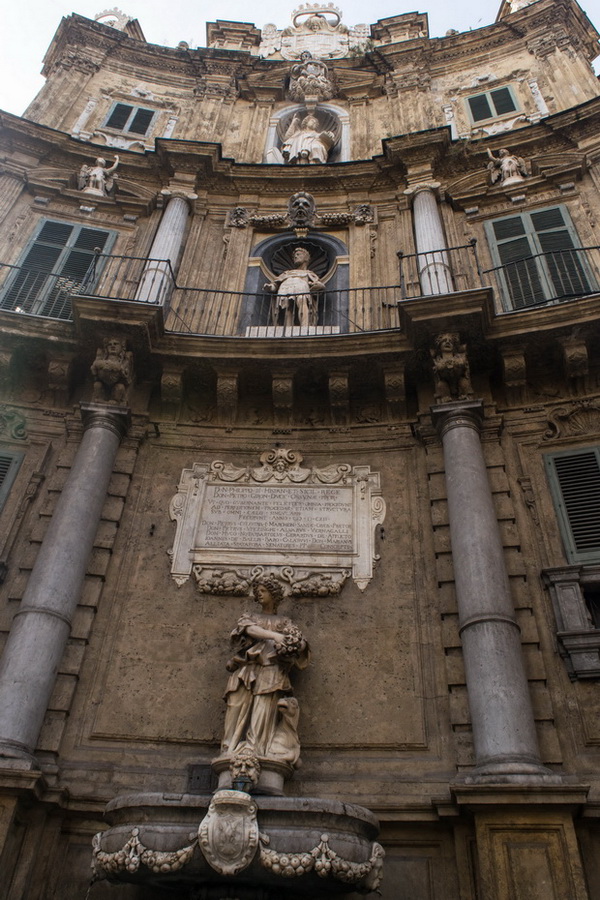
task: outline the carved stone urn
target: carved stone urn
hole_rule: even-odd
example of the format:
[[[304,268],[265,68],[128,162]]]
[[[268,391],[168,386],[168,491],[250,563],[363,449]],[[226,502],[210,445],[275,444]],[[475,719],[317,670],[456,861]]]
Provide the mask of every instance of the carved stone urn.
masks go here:
[[[381,879],[384,851],[376,841],[379,823],[367,809],[351,804],[319,799],[258,796],[235,790],[219,790],[213,795],[141,793],[122,796],[109,803],[105,815],[111,827],[94,838],[93,865],[95,878],[105,878],[114,883],[128,883],[177,890],[177,897],[204,897],[216,900],[234,895],[239,900],[285,900],[292,897],[320,900],[354,892],[366,894],[377,889]]]

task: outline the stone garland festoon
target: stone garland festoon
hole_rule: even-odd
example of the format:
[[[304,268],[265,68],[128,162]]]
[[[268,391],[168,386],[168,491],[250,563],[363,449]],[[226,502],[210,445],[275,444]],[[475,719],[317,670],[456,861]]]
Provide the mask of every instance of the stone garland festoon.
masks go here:
[[[260,864],[275,874],[284,877],[299,877],[314,870],[319,877],[326,878],[330,876],[346,884],[356,884],[358,889],[367,892],[376,890],[381,882],[383,860],[385,852],[379,843],[373,842],[370,858],[362,864],[344,860],[329,845],[329,835],[324,832],[318,845],[310,850],[293,852],[280,852],[269,848],[270,838],[262,832],[259,836],[260,842]],[[120,850],[113,852],[101,851],[100,846],[102,832],[98,833],[93,839],[93,871],[96,879],[121,872],[136,873],[142,864],[155,873],[170,873],[178,871],[190,862],[200,839],[196,836],[190,844],[174,851],[159,851],[146,848],[139,838],[140,828],[134,827],[128,840]]]

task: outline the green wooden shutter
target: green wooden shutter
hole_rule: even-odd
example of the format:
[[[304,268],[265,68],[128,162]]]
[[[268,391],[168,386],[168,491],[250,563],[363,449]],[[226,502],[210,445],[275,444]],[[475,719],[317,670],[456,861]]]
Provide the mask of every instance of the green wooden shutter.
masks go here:
[[[486,93],[468,98],[468,101],[472,117],[475,122],[494,117]]]
[[[19,452],[14,452],[0,451],[0,509],[2,508],[6,500],[24,456],[24,454]]]
[[[520,308],[543,301],[545,296],[534,254],[535,250],[528,233],[527,220],[521,215],[492,222],[493,232],[501,265],[505,267],[503,273],[511,302],[513,308]]]
[[[141,135],[145,135],[154,116],[154,112],[150,109],[138,108],[132,120],[127,129],[129,132]]]
[[[587,562],[600,560],[600,448],[595,447],[582,450],[550,454],[545,457],[546,468],[567,555],[570,562]]]
[[[94,256],[94,249],[106,250],[114,236],[113,232],[61,222],[45,220],[30,245],[25,252],[16,275],[10,281],[0,298],[0,308],[66,320],[71,319],[71,295],[81,284]]]
[[[497,115],[502,115],[516,110],[516,106],[509,88],[506,87],[490,91],[490,96]]]
[[[590,292],[590,284],[584,268],[584,257],[577,251],[562,210],[558,206],[530,214],[531,219],[541,250],[546,256],[544,260],[557,297],[564,297],[582,295]]]
[[[108,119],[106,122],[106,127],[114,128],[119,130],[123,130],[134,108],[130,105],[119,103],[117,103],[110,114]]]

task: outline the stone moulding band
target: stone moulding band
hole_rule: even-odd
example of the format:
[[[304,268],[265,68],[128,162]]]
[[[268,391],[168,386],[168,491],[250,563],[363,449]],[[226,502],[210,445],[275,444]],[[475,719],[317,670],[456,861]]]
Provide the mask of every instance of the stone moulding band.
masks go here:
[[[460,624],[459,629],[459,635],[461,633],[470,627],[481,624],[485,624],[491,622],[507,624],[515,628],[520,632],[520,627],[514,618],[507,615],[496,613],[484,613],[486,614],[476,615],[470,617]]]

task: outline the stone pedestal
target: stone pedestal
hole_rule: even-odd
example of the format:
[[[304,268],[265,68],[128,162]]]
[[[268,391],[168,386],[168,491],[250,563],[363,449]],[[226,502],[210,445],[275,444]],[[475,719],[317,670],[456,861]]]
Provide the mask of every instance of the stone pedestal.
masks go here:
[[[69,634],[72,620],[80,595],[88,561],[93,545],[117,449],[129,423],[128,409],[92,404],[82,404],[84,434],[73,465],[41,545],[18,611],[15,616],[0,663],[0,757],[22,759],[25,765],[34,765],[33,754]]]
[[[452,791],[460,807],[473,815],[476,831],[480,900],[506,900],[510,898],[525,898],[535,900],[589,900],[573,820],[573,812],[585,802],[587,789],[579,785],[527,787],[514,786],[466,786]]]
[[[443,444],[452,552],[462,645],[477,767],[474,777],[494,781],[517,778],[556,778],[541,765],[533,715],[521,650],[520,631],[515,618],[500,535],[479,434],[483,411],[482,401],[460,401],[432,407],[432,417]]]

